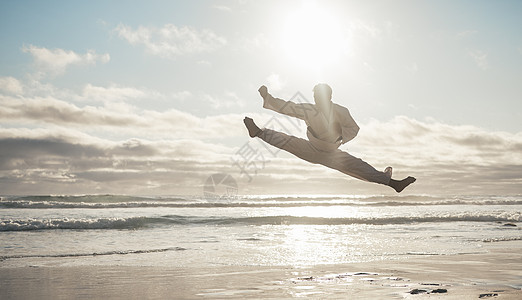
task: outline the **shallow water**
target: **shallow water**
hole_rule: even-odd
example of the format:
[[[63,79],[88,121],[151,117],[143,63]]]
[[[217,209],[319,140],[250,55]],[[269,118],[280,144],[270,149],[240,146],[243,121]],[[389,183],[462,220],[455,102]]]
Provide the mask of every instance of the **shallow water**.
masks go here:
[[[247,196],[225,199],[211,199],[203,197],[139,197],[104,195],[85,196],[3,197],[0,203],[0,256],[2,266],[21,266],[34,264],[85,265],[187,266],[201,267],[217,265],[246,266],[302,266],[396,259],[420,255],[442,255],[486,252],[484,245],[495,242],[522,240],[522,196],[457,196],[453,197],[419,196],[390,197],[384,196]]]

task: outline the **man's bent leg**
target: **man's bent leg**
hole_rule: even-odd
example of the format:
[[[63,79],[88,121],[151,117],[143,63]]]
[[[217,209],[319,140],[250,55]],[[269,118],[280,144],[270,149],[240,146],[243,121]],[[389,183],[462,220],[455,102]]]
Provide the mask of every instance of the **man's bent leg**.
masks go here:
[[[312,146],[308,140],[307,140],[269,129],[264,129],[257,136],[266,142],[278,148],[286,151],[302,159],[312,163],[319,163],[319,151]]]

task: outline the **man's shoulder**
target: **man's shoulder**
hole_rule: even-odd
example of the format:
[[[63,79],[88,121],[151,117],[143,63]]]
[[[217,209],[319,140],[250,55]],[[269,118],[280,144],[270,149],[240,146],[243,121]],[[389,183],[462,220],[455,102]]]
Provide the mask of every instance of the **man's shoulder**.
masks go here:
[[[349,113],[349,110],[345,107],[336,103],[333,103],[335,111],[339,113]]]

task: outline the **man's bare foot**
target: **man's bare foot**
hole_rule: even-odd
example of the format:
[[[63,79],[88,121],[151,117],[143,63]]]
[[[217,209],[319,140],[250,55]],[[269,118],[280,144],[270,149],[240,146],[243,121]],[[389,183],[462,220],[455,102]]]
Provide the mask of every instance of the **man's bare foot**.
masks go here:
[[[243,121],[248,130],[249,134],[249,136],[253,138],[259,135],[262,131],[254,122],[252,118],[246,117],[245,117]]]
[[[388,166],[390,167],[386,167],[386,170],[385,168],[384,172],[391,180],[392,174],[392,167]]]
[[[416,178],[410,176],[400,181],[399,181],[392,179],[390,179],[389,186],[396,190],[397,193],[399,193],[405,188],[416,181]]]

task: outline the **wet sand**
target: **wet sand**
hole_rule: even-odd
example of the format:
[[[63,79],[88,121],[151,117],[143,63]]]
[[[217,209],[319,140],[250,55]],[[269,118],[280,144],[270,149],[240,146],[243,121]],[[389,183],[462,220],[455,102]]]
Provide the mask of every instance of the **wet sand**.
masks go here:
[[[13,267],[8,261],[0,262],[0,299],[228,299],[233,298],[276,299],[302,297],[319,299],[522,299],[522,241],[497,242],[487,246],[488,253],[438,256],[412,256],[398,260],[389,260],[337,265],[269,267],[239,266],[213,266],[202,268],[115,266],[77,266],[63,259],[30,262],[24,267]]]

